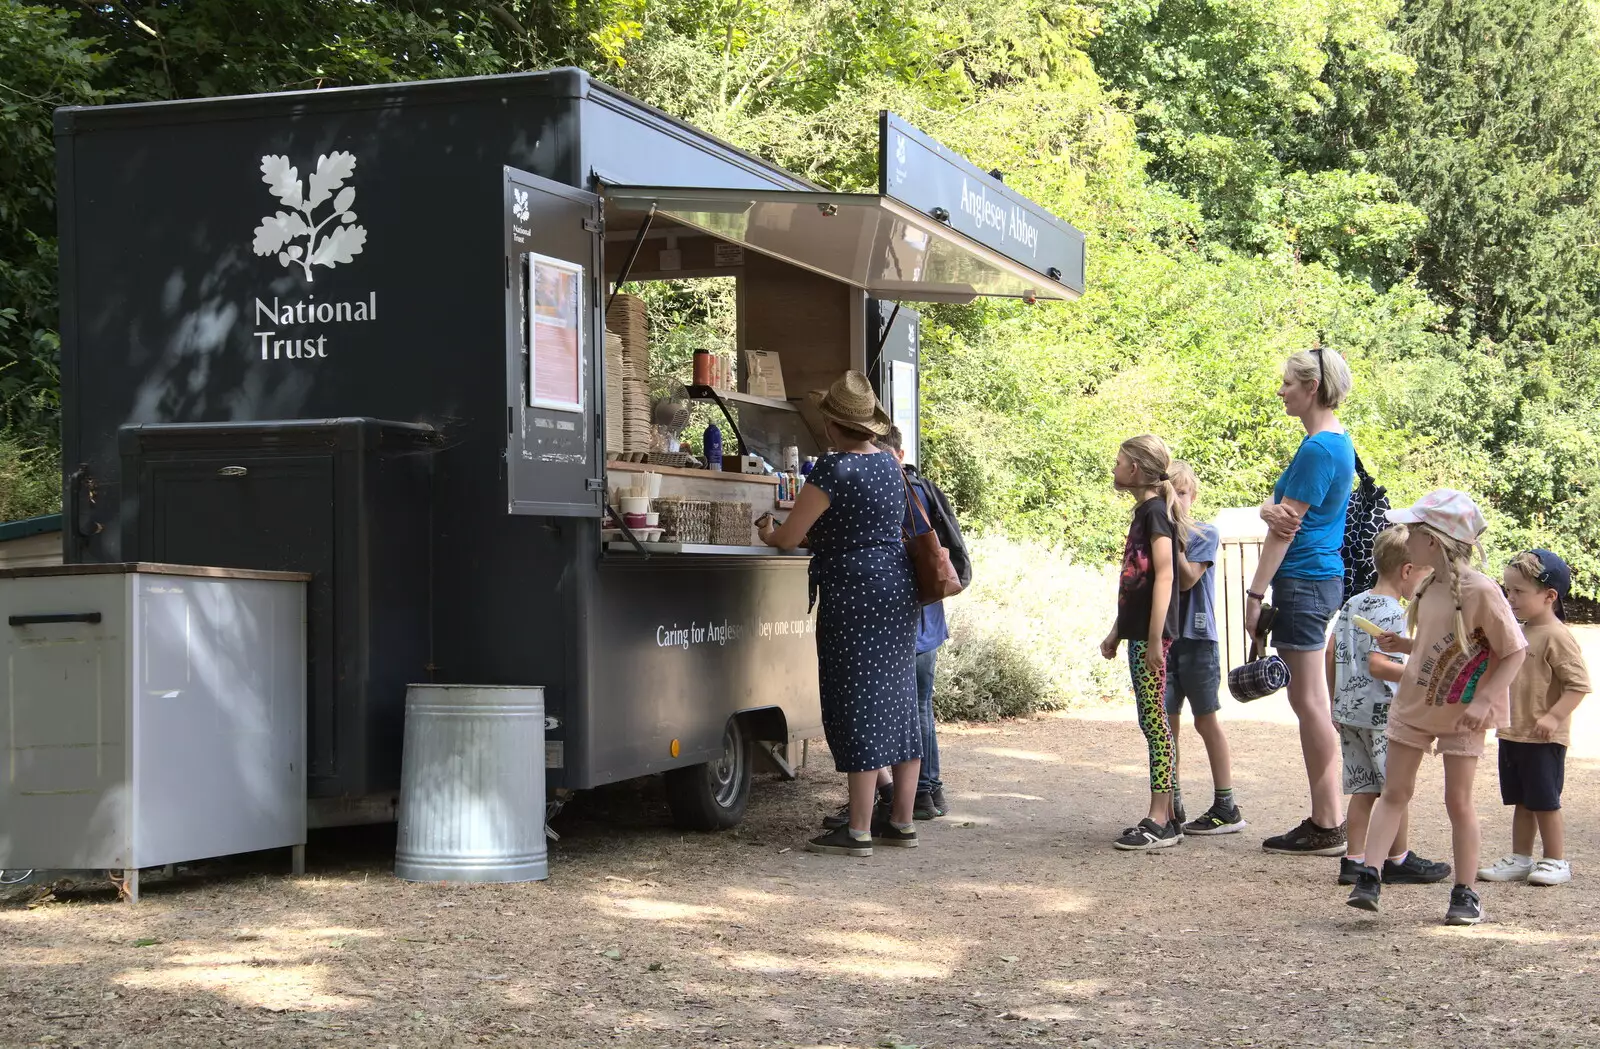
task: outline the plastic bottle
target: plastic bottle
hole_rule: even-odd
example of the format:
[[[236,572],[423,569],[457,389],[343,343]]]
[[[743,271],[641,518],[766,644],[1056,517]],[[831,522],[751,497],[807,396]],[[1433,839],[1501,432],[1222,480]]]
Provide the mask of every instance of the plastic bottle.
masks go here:
[[[722,469],[722,436],[720,430],[715,423],[710,423],[705,430],[703,447],[708,469],[719,471]]]

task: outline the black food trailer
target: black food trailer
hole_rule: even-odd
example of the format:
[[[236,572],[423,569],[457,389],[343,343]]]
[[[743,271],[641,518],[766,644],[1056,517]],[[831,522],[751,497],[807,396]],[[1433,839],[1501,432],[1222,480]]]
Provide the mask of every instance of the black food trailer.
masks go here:
[[[688,386],[738,420],[737,451],[821,453],[807,395],[852,367],[870,372],[915,446],[917,368],[914,314],[899,302],[1075,298],[1084,288],[1083,234],[889,114],[881,119],[881,193],[831,194],[574,71],[57,111],[61,252],[65,562],[148,561],[310,572],[307,775],[313,826],[393,819],[406,684],[419,681],[544,685],[551,795],[664,771],[676,819],[686,827],[728,827],[742,815],[756,755],[784,767],[789,744],[821,734],[805,562],[744,540],[714,544],[615,538],[603,519],[609,491],[651,472],[663,498],[733,502],[754,516],[781,504],[771,474],[682,469],[608,445],[608,309],[619,281],[721,276],[737,279],[739,347],[780,361],[785,397]]]

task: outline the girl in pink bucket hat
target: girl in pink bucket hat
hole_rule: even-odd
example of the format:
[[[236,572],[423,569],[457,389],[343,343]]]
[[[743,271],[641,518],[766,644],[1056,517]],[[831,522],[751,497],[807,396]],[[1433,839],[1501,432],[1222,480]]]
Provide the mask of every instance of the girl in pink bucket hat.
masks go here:
[[[1407,549],[1413,563],[1432,573],[1423,579],[1408,610],[1409,638],[1386,632],[1377,641],[1383,651],[1410,655],[1389,715],[1386,781],[1371,818],[1363,854],[1387,857],[1411,797],[1422,758],[1431,751],[1443,756],[1445,776],[1445,803],[1451,824],[1457,879],[1446,915],[1447,925],[1471,925],[1483,920],[1483,907],[1472,887],[1458,880],[1477,870],[1482,837],[1473,801],[1473,784],[1487,729],[1508,724],[1511,686],[1526,655],[1527,642],[1498,583],[1472,566],[1474,549],[1482,562],[1481,536],[1487,523],[1470,496],[1443,488],[1428,494],[1411,507],[1387,512],[1390,520],[1410,526]],[[1377,869],[1364,864],[1348,902],[1356,908],[1377,911],[1382,879]]]

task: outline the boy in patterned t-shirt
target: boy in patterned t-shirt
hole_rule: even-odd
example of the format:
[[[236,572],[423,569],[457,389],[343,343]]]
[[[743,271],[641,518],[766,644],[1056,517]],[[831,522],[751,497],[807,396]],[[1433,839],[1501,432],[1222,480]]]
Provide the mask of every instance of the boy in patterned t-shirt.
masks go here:
[[[1397,635],[1405,632],[1406,613],[1401,601],[1412,599],[1421,574],[1406,552],[1407,528],[1397,525],[1377,534],[1373,549],[1378,575],[1376,586],[1351,598],[1337,616],[1326,653],[1326,668],[1343,760],[1343,791],[1348,797],[1349,842],[1355,847],[1364,842],[1373,807],[1382,790],[1387,750],[1386,728],[1389,710],[1404,668],[1404,658],[1379,651],[1374,637],[1356,624],[1356,616]],[[1423,884],[1441,881],[1452,873],[1449,865],[1423,859],[1407,849],[1407,820],[1403,820],[1393,848],[1397,854],[1385,859],[1382,875],[1385,883]],[[1351,853],[1340,860],[1339,885],[1354,885],[1365,856]]]

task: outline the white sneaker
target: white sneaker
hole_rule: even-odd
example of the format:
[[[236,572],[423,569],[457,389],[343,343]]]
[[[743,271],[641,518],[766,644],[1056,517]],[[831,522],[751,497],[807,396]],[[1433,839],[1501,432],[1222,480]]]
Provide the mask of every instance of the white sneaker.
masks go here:
[[[1528,881],[1536,866],[1531,858],[1525,860],[1514,856],[1508,856],[1498,860],[1490,867],[1480,868],[1477,875],[1478,880],[1494,882]]]
[[[1569,862],[1564,860],[1540,859],[1534,866],[1531,873],[1526,877],[1530,885],[1551,886],[1569,882],[1572,877]]]

